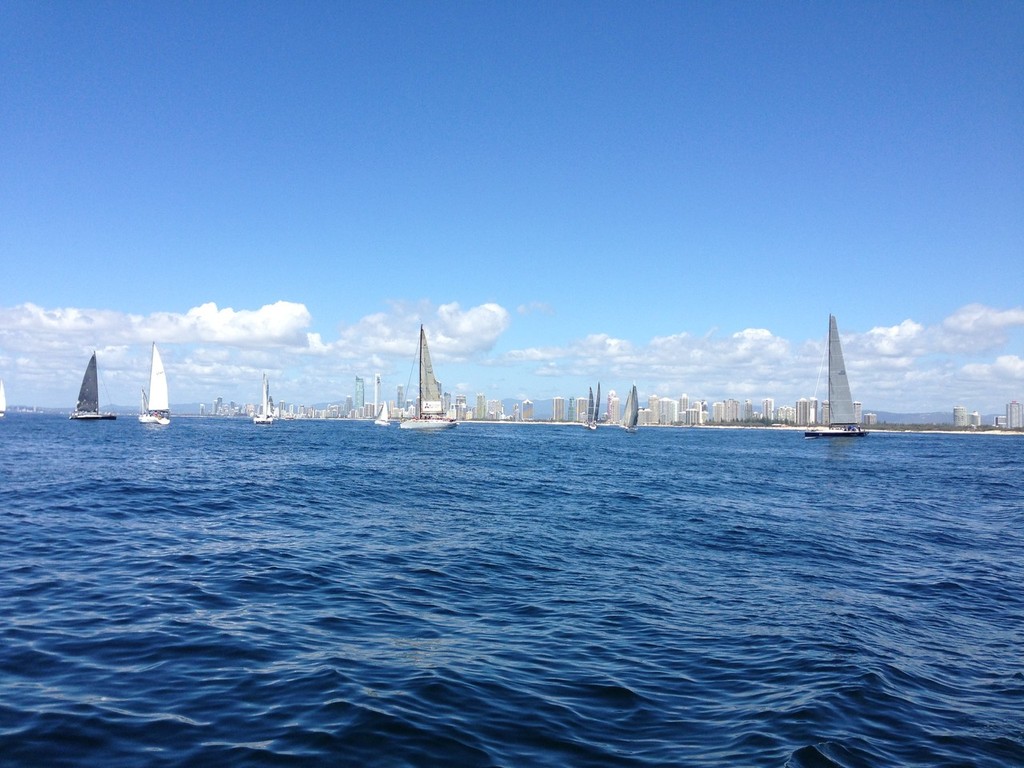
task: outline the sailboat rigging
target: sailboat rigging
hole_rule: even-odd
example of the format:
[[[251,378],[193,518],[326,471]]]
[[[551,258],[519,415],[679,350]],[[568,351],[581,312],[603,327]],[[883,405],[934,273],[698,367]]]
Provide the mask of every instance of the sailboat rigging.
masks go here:
[[[424,328],[421,324],[419,342],[419,395],[414,418],[401,421],[399,426],[403,429],[438,430],[451,428],[457,426],[455,419],[448,417],[444,412],[441,389],[433,371]]]
[[[99,406],[97,360],[95,351],[94,351],[87,366],[82,382],[75,411],[71,414],[70,419],[87,421],[104,420],[116,420],[116,415],[112,413],[100,413]]]
[[[170,423],[169,396],[165,370],[158,350],[154,342],[152,346],[150,379],[148,396],[144,387],[142,391],[142,403],[139,418],[140,423],[166,425]]]
[[[860,427],[857,420],[846,370],[844,358],[835,316],[829,315],[828,351],[828,411],[829,415],[828,426],[810,429],[805,432],[806,438],[831,437],[862,437],[868,433]]]

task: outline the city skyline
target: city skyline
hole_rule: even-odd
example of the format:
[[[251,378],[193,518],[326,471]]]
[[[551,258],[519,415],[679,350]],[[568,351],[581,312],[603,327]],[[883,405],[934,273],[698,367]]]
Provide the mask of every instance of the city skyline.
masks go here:
[[[1024,396],[1024,317],[1019,278],[1024,246],[1024,53],[1024,5],[994,1],[963,6],[653,3],[393,4],[379,7],[340,2],[238,6],[54,6],[12,0],[0,25],[0,168],[0,372],[11,404],[71,408],[89,354],[98,351],[102,401],[127,406],[137,401],[153,341],[165,356],[173,403],[255,399],[265,370],[285,401],[330,402],[345,397],[355,376],[383,375],[386,387],[410,382],[418,325],[425,323],[438,375],[453,394],[538,402],[597,382],[657,394],[795,402],[816,393],[828,314],[838,317],[854,396],[870,411],[946,411],[956,403],[989,414]]]

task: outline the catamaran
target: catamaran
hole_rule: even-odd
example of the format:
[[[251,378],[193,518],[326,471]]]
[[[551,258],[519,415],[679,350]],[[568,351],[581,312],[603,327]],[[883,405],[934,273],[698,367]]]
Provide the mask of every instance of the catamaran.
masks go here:
[[[828,411],[829,417],[827,426],[809,429],[805,433],[806,438],[831,437],[861,437],[867,434],[857,422],[842,349],[835,316],[830,314],[829,321],[828,348]]]
[[[257,425],[270,425],[274,422],[273,411],[273,402],[270,396],[268,378],[264,372],[262,382],[262,395],[261,404],[259,410],[253,418],[253,423]]]
[[[624,412],[622,427],[631,433],[635,433],[637,429],[639,414],[638,395],[636,385],[634,384],[627,396]]]
[[[419,343],[419,396],[417,402],[416,417],[401,421],[399,427],[403,429],[440,430],[457,426],[457,422],[444,413],[442,395],[440,386],[434,374],[424,329],[421,324]]]
[[[154,341],[152,346],[150,379],[148,396],[145,388],[142,389],[142,400],[139,418],[139,423],[165,425],[170,423],[169,399],[168,388],[165,371],[160,355]]]
[[[116,415],[112,413],[101,413],[99,409],[98,394],[98,384],[97,359],[94,351],[87,366],[82,382],[75,411],[71,414],[70,419],[87,421],[104,420],[116,420]]]

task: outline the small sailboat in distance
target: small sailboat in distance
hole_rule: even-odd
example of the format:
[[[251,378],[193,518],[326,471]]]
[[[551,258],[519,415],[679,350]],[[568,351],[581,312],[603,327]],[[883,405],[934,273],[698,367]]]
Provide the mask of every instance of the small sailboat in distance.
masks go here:
[[[419,395],[415,418],[402,420],[398,426],[402,429],[435,430],[448,429],[457,426],[457,422],[444,413],[442,393],[438,382],[434,374],[424,328],[421,324],[419,342]]]
[[[856,417],[835,316],[830,314],[829,321],[828,348],[828,387],[829,421],[827,426],[807,430],[804,435],[808,438],[833,437],[861,437],[867,434],[858,423]]]
[[[90,359],[81,384],[75,411],[71,414],[70,419],[86,421],[107,420],[116,420],[116,415],[112,413],[101,413],[99,409],[97,361],[95,350]]]
[[[390,417],[388,404],[386,400],[382,402],[382,403],[374,423],[379,426],[388,426],[390,423]]]
[[[138,418],[140,423],[166,425],[170,423],[169,396],[165,370],[158,350],[154,342],[152,346],[151,359],[151,367],[149,383],[149,394],[143,387],[141,411]]]
[[[593,389],[589,388],[588,402],[587,407],[587,418],[584,427],[590,430],[596,430],[599,418],[600,406],[600,383],[598,383],[596,398],[594,395]]]
[[[622,427],[628,432],[635,433],[637,429],[639,415],[638,396],[636,385],[634,384],[627,396],[624,412]]]
[[[273,413],[273,406],[269,391],[269,385],[267,376],[264,372],[262,382],[262,390],[261,403],[259,410],[253,418],[253,423],[257,425],[270,425],[274,422]]]
[[[0,378],[0,418],[3,418],[5,414],[7,405],[5,389],[3,380]]]

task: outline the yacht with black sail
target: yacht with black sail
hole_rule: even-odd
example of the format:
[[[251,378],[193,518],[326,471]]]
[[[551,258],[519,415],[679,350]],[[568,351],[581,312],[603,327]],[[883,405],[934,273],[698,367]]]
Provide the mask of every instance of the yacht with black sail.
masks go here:
[[[81,384],[75,411],[71,414],[70,419],[83,421],[116,420],[116,415],[112,413],[101,413],[99,407],[97,361],[95,350],[90,359]]]
[[[835,315],[829,315],[828,347],[828,424],[823,427],[808,429],[805,433],[805,438],[861,437],[867,434],[857,422]]]

